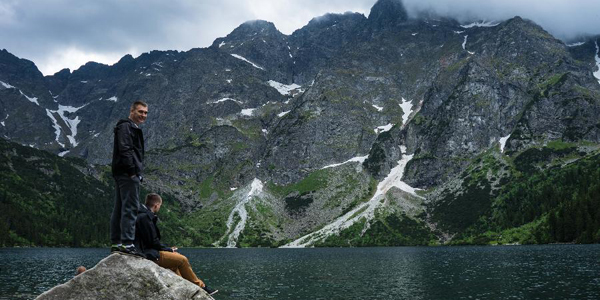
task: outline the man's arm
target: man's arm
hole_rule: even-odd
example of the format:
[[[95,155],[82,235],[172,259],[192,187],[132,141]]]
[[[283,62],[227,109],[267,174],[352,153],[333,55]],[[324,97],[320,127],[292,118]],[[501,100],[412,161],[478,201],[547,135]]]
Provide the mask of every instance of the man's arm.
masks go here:
[[[141,239],[143,240],[145,245],[150,248],[160,251],[167,251],[164,246],[160,241],[154,224],[149,216],[146,214],[138,218],[137,226],[136,230],[139,230]]]
[[[127,168],[127,173],[130,177],[136,175],[136,170],[133,155],[133,142],[131,136],[130,125],[127,123],[123,123],[116,127],[115,134],[117,138],[118,148],[118,155],[120,156],[120,160]]]

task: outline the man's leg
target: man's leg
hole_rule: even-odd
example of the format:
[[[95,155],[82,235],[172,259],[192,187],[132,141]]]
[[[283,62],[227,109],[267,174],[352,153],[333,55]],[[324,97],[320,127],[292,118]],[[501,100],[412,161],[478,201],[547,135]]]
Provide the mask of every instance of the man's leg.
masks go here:
[[[119,182],[115,177],[115,188],[116,186],[115,200],[110,222],[110,237],[112,245],[121,244],[121,217],[122,203],[121,192],[119,188]]]
[[[140,182],[138,177],[131,178],[131,177],[125,175],[123,176],[118,176],[117,181],[118,189],[120,192],[121,201],[120,220],[120,240],[125,245],[129,245],[133,244],[135,237],[135,226],[139,205],[139,196]]]
[[[169,269],[173,271],[177,274],[181,276],[185,279],[201,287],[205,287],[204,282],[199,279],[193,271],[190,264],[188,259],[185,256],[175,252],[159,251],[160,258],[158,262],[159,266]]]

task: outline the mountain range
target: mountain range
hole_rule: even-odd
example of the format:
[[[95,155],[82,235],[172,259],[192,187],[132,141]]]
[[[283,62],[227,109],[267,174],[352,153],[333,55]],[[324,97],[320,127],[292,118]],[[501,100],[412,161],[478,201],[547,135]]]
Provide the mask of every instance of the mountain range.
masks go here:
[[[66,164],[82,158],[88,165],[87,180],[104,186],[96,194],[105,207],[112,205],[107,165],[111,158],[113,128],[118,119],[126,118],[131,102],[140,99],[149,103],[149,119],[143,126],[147,146],[145,190],[165,194],[174,210],[165,213],[163,224],[181,246],[348,246],[584,242],[600,242],[600,157],[600,55],[598,36],[568,46],[531,21],[518,17],[496,22],[478,21],[468,24],[435,15],[409,16],[400,0],[378,0],[367,17],[359,13],[329,14],[316,18],[290,35],[281,34],[272,23],[259,20],[246,22],[210,46],[186,51],[152,51],[135,58],[127,54],[112,66],[91,62],[74,71],[66,69],[45,77],[32,62],[0,50],[0,136],[4,137],[3,171],[18,174],[13,161],[21,152],[44,150]],[[18,227],[14,219],[6,225],[13,236],[3,244],[43,244]],[[15,194],[15,182],[33,180],[26,176],[6,176],[1,187],[5,194]],[[108,220],[108,212],[74,208],[82,214],[89,213]],[[65,193],[48,200],[57,205],[70,196]],[[33,201],[31,194],[12,204]],[[86,243],[98,242],[98,237],[81,238]],[[78,180],[67,180],[76,186],[89,184]],[[19,164],[30,166],[31,160],[22,159]],[[22,145],[37,149],[24,151]]]

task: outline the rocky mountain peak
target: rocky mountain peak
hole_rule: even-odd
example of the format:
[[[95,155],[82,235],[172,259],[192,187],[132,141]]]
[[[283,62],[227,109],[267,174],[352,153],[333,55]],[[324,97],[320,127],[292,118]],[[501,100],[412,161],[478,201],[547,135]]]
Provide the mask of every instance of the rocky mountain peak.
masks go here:
[[[275,26],[274,23],[268,21],[262,20],[249,20],[251,21],[247,21],[240,25],[237,29],[240,30],[245,30],[258,31],[269,30],[278,31]]]
[[[510,30],[518,31],[528,33],[528,34],[546,39],[549,39],[559,41],[555,38],[544,29],[540,26],[534,22],[530,20],[521,18],[520,16],[516,16],[510,19],[509,19],[503,23],[503,28]]]
[[[519,16],[514,16],[516,17],[511,18],[506,21],[507,24],[511,24],[521,26],[526,26],[535,24],[532,21],[524,19],[523,18]]]
[[[69,68],[65,68],[61,70],[52,75],[52,76],[57,77],[63,78],[67,77],[71,74],[71,70]]]
[[[262,39],[269,39],[273,38],[279,40],[285,39],[285,35],[278,30],[272,22],[261,20],[251,20],[240,25],[225,37],[218,38],[213,42],[212,47],[216,47],[218,48],[222,47],[225,43],[241,45],[243,43],[254,40],[259,37]]]
[[[239,26],[230,33],[227,37],[246,38],[258,35],[262,36],[277,35],[283,35],[275,26],[272,22],[261,20],[252,20],[244,23]]]
[[[117,64],[121,63],[125,63],[132,62],[135,60],[132,55],[128,54],[124,56],[117,62]]]
[[[330,13],[311,19],[307,25],[300,30],[310,29],[308,30],[326,28],[333,25],[346,23],[349,21],[362,21],[365,16],[359,13],[349,12],[341,14]]]
[[[383,27],[393,25],[404,22],[408,20],[408,15],[406,10],[401,0],[378,0],[375,4],[371,9],[368,19],[373,24],[377,27]]]
[[[71,72],[69,68],[65,68],[50,76],[45,76],[47,83],[48,87],[53,95],[57,95],[63,90],[64,90],[68,83],[68,81],[71,75]]]
[[[84,84],[86,84],[90,81],[105,79],[111,71],[111,67],[109,65],[93,62],[89,62],[77,69],[78,70],[73,71],[70,77],[70,80]]]
[[[22,77],[24,76],[30,79],[34,78],[38,78],[42,75],[41,73],[32,61],[16,57],[5,49],[1,49],[0,52],[0,68],[4,70],[3,74],[11,74]]]

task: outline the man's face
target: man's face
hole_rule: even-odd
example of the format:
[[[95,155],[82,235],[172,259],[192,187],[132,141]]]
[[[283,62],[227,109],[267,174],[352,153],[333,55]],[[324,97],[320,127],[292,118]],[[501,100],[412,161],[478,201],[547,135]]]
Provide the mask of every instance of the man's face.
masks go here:
[[[162,202],[155,204],[155,206],[151,209],[155,214],[158,213],[162,205]]]
[[[130,111],[130,115],[129,118],[138,125],[142,123],[146,120],[148,112],[148,108],[141,105],[137,105],[135,108]]]

